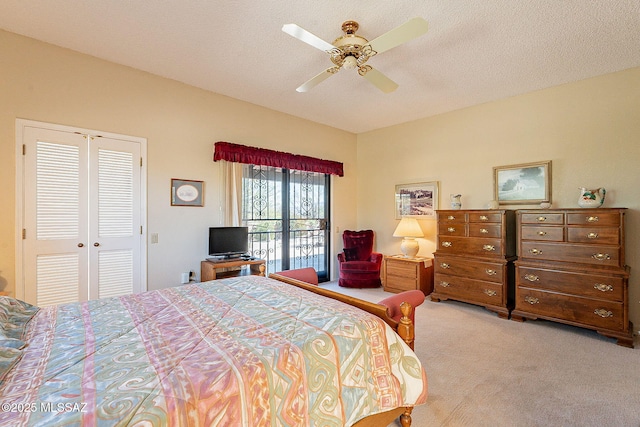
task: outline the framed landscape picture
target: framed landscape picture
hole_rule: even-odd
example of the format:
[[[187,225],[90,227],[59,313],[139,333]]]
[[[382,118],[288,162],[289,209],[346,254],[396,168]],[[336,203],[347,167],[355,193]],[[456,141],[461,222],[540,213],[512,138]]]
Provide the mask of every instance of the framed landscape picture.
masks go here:
[[[493,168],[494,176],[494,198],[498,201],[500,205],[523,204],[539,204],[543,202],[551,202],[551,161],[545,161],[543,162],[529,163],[495,167]]]
[[[396,219],[400,219],[404,217],[435,218],[435,212],[438,208],[438,181],[426,182],[410,184],[404,184],[396,185],[395,191],[396,213]]]

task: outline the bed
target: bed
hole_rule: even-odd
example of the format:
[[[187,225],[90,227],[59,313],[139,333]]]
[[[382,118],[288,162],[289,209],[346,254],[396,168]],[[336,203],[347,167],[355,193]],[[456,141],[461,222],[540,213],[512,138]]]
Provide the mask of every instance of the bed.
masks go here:
[[[350,298],[352,305],[321,295],[322,290],[295,279],[275,276],[243,276],[119,297],[41,308],[7,297],[0,297],[0,425],[25,426],[73,425],[98,426],[386,426],[398,416],[403,426],[409,426],[412,407],[426,402],[427,384],[425,371],[410,347],[414,327],[405,318],[397,323],[385,315],[386,307]],[[402,322],[403,338],[393,331]]]

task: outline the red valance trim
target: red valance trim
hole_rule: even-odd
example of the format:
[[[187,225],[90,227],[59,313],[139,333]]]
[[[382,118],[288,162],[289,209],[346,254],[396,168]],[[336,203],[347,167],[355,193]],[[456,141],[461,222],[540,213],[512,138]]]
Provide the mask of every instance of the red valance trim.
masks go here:
[[[307,156],[299,155],[267,149],[246,146],[227,142],[220,141],[215,143],[214,156],[214,161],[224,160],[232,162],[276,167],[329,174],[340,176],[344,176],[343,169],[343,164],[339,162],[315,158]]]

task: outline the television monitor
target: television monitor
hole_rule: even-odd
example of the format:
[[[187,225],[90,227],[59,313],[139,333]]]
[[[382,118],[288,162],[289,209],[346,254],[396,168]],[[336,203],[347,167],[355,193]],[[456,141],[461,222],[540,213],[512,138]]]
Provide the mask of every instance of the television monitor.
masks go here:
[[[209,246],[208,253],[210,257],[219,257],[228,258],[240,256],[248,253],[248,227],[209,227]]]

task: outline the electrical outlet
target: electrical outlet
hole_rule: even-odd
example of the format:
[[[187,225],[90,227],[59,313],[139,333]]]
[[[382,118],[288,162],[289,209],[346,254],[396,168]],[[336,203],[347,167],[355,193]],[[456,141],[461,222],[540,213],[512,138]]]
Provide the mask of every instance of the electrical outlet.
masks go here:
[[[157,244],[158,242],[158,233],[152,233],[151,236],[151,244]]]

